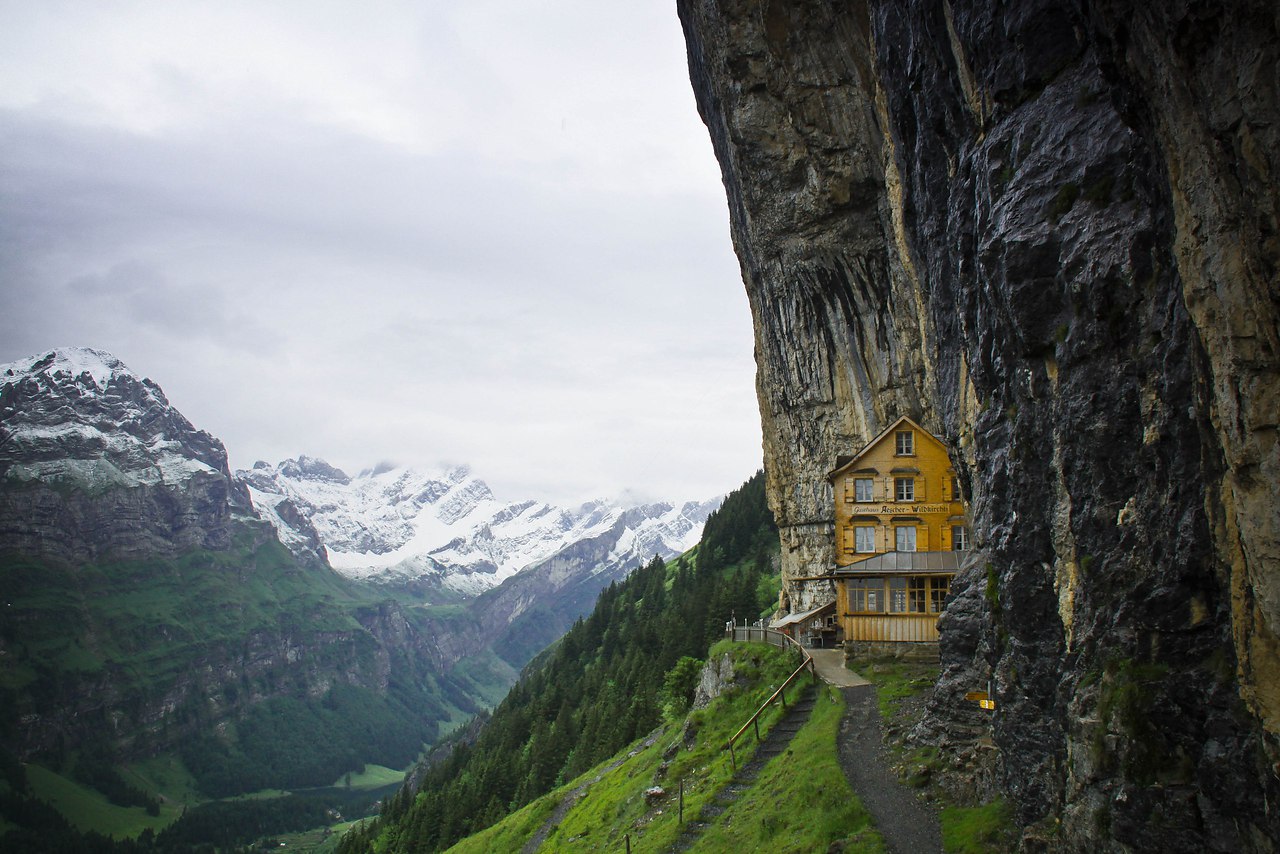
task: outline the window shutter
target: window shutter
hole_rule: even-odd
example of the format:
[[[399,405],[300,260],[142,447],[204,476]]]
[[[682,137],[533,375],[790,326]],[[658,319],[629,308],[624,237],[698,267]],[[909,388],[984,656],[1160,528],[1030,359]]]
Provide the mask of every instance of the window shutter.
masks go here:
[[[951,488],[950,490],[951,474],[946,474],[942,479],[941,488],[941,501],[946,502],[951,501]]]
[[[925,525],[921,525],[917,527],[917,551],[928,551],[928,536],[929,526]]]
[[[948,551],[952,549],[951,527],[947,524],[942,524],[940,533],[941,535],[940,550],[944,551]]]
[[[846,527],[843,531],[843,547],[845,552],[853,552],[855,545],[854,537],[855,537],[854,529],[851,527]]]
[[[915,480],[915,502],[922,502],[926,500],[926,493],[925,489],[926,479],[923,477],[917,477]]]

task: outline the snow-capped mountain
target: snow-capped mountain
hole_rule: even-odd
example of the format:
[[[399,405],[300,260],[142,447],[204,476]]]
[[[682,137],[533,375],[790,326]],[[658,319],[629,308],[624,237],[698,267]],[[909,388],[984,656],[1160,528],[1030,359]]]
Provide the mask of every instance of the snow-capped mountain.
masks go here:
[[[0,366],[0,418],[5,436],[0,447],[0,466],[9,480],[57,480],[93,488],[115,485],[128,486],[183,482],[198,474],[227,474],[226,450],[212,435],[198,430],[170,406],[161,389],[150,380],[136,375],[110,353],[88,348],[65,348]]]
[[[593,571],[597,573],[629,569],[656,554],[667,558],[696,544],[706,518],[720,501],[630,506],[598,500],[568,510],[539,501],[503,502],[464,466],[431,471],[381,465],[352,477],[319,459],[303,456],[271,466],[262,462],[237,475],[248,485],[255,505],[278,529],[286,545],[302,537],[275,507],[292,505],[317,532],[335,569],[353,578],[382,581],[428,581],[459,594],[474,595],[493,587],[522,570],[545,562],[575,543],[607,537],[607,555]]]
[[[231,474],[222,442],[196,427],[170,405],[159,385],[133,372],[110,353],[87,348],[62,348],[0,366],[0,487],[0,548],[76,561],[174,553],[193,547],[224,548],[232,541],[232,524],[271,525],[284,545],[309,563],[327,560],[335,570],[356,580],[409,582],[424,591],[443,590],[456,597],[480,594],[523,570],[545,564],[552,575],[571,565],[579,576],[617,577],[654,555],[669,557],[694,545],[718,500],[674,505],[594,501],[569,509],[537,501],[503,502],[464,466],[430,471],[382,465],[352,477],[318,459],[302,457]]]
[[[229,542],[232,515],[252,513],[248,492],[231,478],[224,445],[208,433],[197,429],[170,404],[157,384],[136,374],[109,353],[87,348],[61,348],[0,366],[0,500],[0,548],[67,559],[90,560],[104,555],[161,554],[195,546],[218,548]]]

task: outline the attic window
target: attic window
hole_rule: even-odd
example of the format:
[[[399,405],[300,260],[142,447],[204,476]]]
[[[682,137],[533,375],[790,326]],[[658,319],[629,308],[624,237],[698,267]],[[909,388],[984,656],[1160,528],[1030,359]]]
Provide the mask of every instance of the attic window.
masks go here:
[[[914,455],[914,441],[913,432],[909,430],[905,430],[896,432],[896,455],[901,456],[909,456]]]

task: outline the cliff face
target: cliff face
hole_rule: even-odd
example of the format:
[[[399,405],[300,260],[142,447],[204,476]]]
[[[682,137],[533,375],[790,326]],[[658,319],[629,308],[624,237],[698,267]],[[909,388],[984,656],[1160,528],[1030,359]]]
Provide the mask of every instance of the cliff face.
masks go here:
[[[753,311],[770,501],[782,531],[784,572],[796,608],[805,602],[793,578],[824,572],[831,562],[831,499],[824,474],[900,414],[910,415],[948,442],[970,493],[979,568],[958,581],[941,629],[944,672],[920,732],[950,743],[975,713],[958,698],[991,679],[999,706],[989,724],[999,751],[999,776],[1032,840],[1064,850],[1275,850],[1280,844],[1280,331],[1278,212],[1280,15],[1271,3],[1024,2],[1015,4],[679,0],[694,88],[723,170],[735,243]]]

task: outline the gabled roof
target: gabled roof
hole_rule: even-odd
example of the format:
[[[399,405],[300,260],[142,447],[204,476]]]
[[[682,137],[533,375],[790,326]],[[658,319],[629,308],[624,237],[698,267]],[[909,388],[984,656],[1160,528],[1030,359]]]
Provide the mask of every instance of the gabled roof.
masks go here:
[[[851,458],[828,474],[827,479],[832,481],[840,474],[858,465],[862,458],[874,448],[893,434],[905,422],[920,434],[926,437],[940,447],[949,458],[946,446],[929,431],[922,427],[910,417],[903,415],[883,430]]]
[[[835,569],[834,574],[841,576],[944,573],[949,574],[958,572],[970,562],[975,559],[976,553],[968,551],[944,551],[902,552],[893,551],[883,553],[862,561]]]

